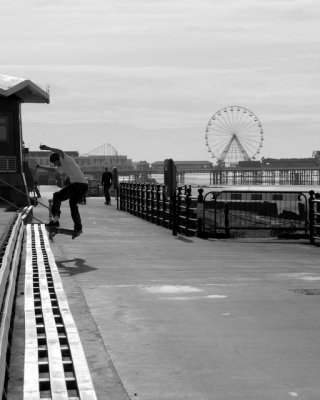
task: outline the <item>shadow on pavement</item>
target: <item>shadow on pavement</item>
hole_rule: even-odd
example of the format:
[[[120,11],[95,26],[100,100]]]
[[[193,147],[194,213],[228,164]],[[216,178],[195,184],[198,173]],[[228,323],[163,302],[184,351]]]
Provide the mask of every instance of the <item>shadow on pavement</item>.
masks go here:
[[[98,269],[85,264],[86,260],[79,258],[75,258],[73,259],[61,261],[56,261],[56,264],[58,268],[61,275],[67,276],[78,275],[76,274],[91,272]],[[74,263],[74,265],[67,266],[68,263]]]
[[[176,236],[175,239],[178,240],[179,240],[186,243],[193,243],[195,242],[191,239],[189,239],[185,237],[180,236]]]

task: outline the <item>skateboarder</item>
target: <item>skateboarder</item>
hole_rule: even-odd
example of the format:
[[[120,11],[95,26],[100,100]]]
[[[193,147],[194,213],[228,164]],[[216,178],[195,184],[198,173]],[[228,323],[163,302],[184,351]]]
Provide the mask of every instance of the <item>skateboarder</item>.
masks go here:
[[[106,205],[110,205],[111,203],[110,192],[110,188],[112,184],[112,174],[108,169],[108,167],[105,167],[105,171],[102,175],[101,185],[103,186],[104,190],[105,199],[105,203]]]
[[[52,216],[52,220],[45,226],[50,227],[59,227],[60,225],[59,221],[61,212],[60,210],[61,202],[69,199],[71,214],[74,224],[74,232],[82,232],[82,223],[78,208],[78,204],[81,200],[88,189],[88,182],[80,168],[72,158],[64,153],[62,150],[44,145],[40,145],[40,150],[48,150],[52,152],[49,157],[50,161],[55,167],[47,167],[37,164],[36,167],[49,171],[57,171],[61,174],[65,173],[68,177],[70,182],[60,190],[53,194],[53,201],[51,210]]]

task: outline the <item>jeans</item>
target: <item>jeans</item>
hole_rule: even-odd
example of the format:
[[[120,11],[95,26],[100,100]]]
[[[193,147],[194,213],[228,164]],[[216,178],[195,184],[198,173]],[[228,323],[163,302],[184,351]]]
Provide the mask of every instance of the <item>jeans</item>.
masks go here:
[[[106,203],[109,204],[111,200],[110,195],[110,186],[106,186],[105,184],[104,188],[104,192]]]
[[[60,191],[53,193],[53,202],[51,210],[53,217],[58,216],[60,217],[61,212],[60,210],[61,206],[61,202],[69,199],[69,202],[71,214],[74,224],[74,230],[82,230],[82,226],[81,219],[78,208],[78,204],[82,199],[88,189],[88,185],[83,183],[72,183],[64,187]]]

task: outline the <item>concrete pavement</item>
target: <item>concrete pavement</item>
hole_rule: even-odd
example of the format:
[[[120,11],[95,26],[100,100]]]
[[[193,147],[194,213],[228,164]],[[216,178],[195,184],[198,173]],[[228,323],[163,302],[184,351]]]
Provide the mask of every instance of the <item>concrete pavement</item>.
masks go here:
[[[282,241],[275,239],[206,240],[195,238],[173,237],[170,231],[154,225],[116,209],[115,205],[105,206],[102,198],[89,198],[86,205],[80,207],[85,232],[74,240],[67,236],[57,235],[51,245],[73,315],[81,337],[99,399],[142,399],[251,400],[290,399],[318,400],[320,396],[320,277],[319,264],[320,248],[309,245],[307,241]],[[68,206],[64,204],[62,227],[72,227]],[[36,217],[44,221],[48,211],[39,206],[33,211]]]

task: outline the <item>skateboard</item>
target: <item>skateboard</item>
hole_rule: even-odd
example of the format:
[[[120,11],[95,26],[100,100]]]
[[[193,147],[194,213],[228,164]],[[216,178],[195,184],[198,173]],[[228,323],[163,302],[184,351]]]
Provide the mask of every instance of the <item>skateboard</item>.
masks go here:
[[[69,229],[57,227],[47,227],[46,225],[46,230],[47,230],[49,234],[49,238],[51,239],[58,234],[63,234],[69,236],[71,236],[73,240],[74,239],[79,236],[81,235],[82,231],[76,231]]]

